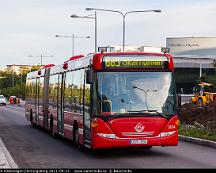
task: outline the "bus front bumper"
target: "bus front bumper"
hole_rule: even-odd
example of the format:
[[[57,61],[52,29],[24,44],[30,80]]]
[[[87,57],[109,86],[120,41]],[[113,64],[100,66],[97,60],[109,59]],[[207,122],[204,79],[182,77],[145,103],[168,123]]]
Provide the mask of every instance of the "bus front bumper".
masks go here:
[[[113,134],[111,134],[97,133],[92,136],[93,138],[91,148],[94,149],[117,148],[115,147],[136,147],[155,146],[177,146],[178,144],[178,132],[176,131],[172,131],[170,132],[163,132],[161,133],[157,136],[152,137],[126,138],[121,138],[117,137]]]

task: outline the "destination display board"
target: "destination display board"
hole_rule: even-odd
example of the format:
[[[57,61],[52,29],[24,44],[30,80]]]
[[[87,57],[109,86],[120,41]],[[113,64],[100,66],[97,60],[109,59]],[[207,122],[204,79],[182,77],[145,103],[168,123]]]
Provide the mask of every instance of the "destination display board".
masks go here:
[[[127,56],[105,56],[103,59],[103,66],[105,69],[124,68],[161,68],[163,69],[168,68],[168,62],[167,57],[163,56],[159,56],[139,55],[137,56],[131,55]]]

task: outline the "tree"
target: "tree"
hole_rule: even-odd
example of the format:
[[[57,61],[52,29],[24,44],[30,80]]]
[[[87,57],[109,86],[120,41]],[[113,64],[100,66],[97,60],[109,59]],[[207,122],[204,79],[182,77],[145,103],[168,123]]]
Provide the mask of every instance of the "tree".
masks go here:
[[[23,99],[25,98],[25,84],[27,73],[31,72],[29,66],[24,66],[20,71],[20,73],[18,74],[14,73],[9,69],[4,71],[0,71],[0,86],[1,94],[5,95],[7,97],[14,95]],[[35,70],[39,69],[41,67],[39,66],[33,66],[32,69]]]

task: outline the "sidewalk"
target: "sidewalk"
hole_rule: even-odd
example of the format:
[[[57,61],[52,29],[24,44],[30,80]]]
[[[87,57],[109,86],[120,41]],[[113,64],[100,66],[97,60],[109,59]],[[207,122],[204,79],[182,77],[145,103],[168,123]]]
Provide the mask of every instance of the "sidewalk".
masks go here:
[[[197,144],[206,146],[216,148],[216,142],[204,139],[192,137],[187,136],[179,135],[179,140],[185,141],[188,142]]]
[[[1,139],[0,137],[0,170],[3,169],[17,169],[18,167],[16,163],[15,162],[7,149],[4,144],[2,140]],[[21,101],[20,106],[24,107],[25,105],[25,101]]]
[[[2,140],[1,139],[0,137],[0,170],[3,169],[17,169],[18,167],[18,166],[15,162],[7,149],[4,144]],[[25,101],[21,100],[20,104],[18,105],[17,103],[17,106],[24,107],[25,107]]]
[[[6,148],[4,144],[1,139],[0,137],[0,169],[11,169],[9,168],[13,169],[17,169],[18,167],[16,163],[15,162]]]

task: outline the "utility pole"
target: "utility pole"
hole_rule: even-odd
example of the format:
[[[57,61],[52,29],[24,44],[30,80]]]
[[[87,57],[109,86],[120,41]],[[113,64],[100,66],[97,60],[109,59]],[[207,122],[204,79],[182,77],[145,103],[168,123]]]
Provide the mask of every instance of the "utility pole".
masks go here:
[[[94,19],[95,23],[95,53],[97,53],[97,13],[95,10],[94,14],[89,15],[85,16],[79,16],[75,14],[74,14],[69,17],[74,18],[81,18],[90,19]]]
[[[61,37],[68,38],[72,38],[72,56],[74,56],[74,51],[75,53],[74,49],[75,45],[74,44],[74,39],[77,38],[90,38],[90,36],[85,36],[87,37],[81,36],[77,36],[73,34],[71,35],[63,35],[65,36],[59,35],[55,35],[55,37]]]
[[[46,57],[53,57],[53,55],[48,56],[44,55],[43,56],[42,52],[40,56],[35,56],[29,55],[29,57],[39,57],[40,59],[40,65],[43,66],[43,58]]]
[[[121,14],[123,19],[123,45],[122,43],[123,49],[123,53],[125,49],[125,18],[127,14],[133,13],[137,13],[150,12],[155,12],[159,13],[162,11],[158,9],[156,10],[145,10],[133,11],[129,11],[125,13],[120,12],[122,11],[112,10],[107,9],[91,8],[86,8],[87,11],[93,11],[91,10],[98,11],[102,11],[113,12]],[[95,14],[95,22],[96,20],[96,12]]]

